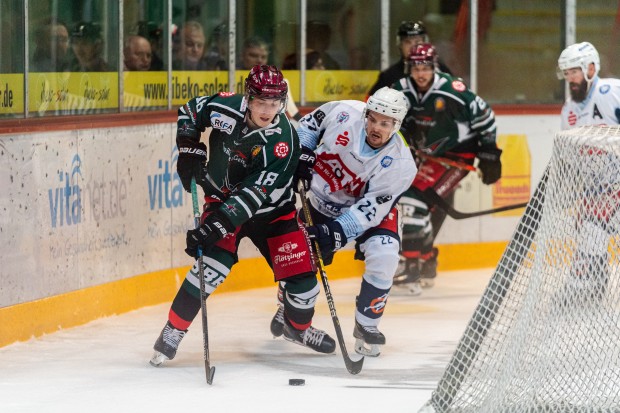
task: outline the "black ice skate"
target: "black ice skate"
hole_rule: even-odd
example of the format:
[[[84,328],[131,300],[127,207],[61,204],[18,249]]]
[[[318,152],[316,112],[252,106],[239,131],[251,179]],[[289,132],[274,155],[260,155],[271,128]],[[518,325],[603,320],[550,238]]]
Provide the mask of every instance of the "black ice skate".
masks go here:
[[[355,346],[355,350],[357,353],[365,356],[376,357],[380,354],[380,346],[385,345],[386,341],[385,336],[380,332],[376,326],[363,326],[356,321],[353,335],[356,339]]]
[[[414,259],[401,257],[396,274],[393,279],[393,285],[395,288],[391,291],[394,293],[404,293],[415,296],[422,294],[422,289],[420,281],[421,276],[420,273],[420,263],[418,259]]]
[[[432,255],[425,260],[421,260],[420,277],[419,281],[422,288],[433,288],[437,274],[437,264],[438,250],[435,246],[432,251]]]
[[[282,305],[278,305],[278,309],[271,322],[270,326],[270,330],[274,338],[280,337],[283,333],[284,325],[284,310]]]
[[[335,341],[325,332],[311,326],[304,330],[297,330],[290,324],[286,318],[284,318],[283,335],[285,339],[300,345],[305,346],[321,353],[334,353],[336,346]]]
[[[175,328],[168,321],[153,346],[155,352],[150,361],[151,366],[159,367],[165,360],[172,360],[175,356],[180,343],[187,331],[188,330],[179,330]]]

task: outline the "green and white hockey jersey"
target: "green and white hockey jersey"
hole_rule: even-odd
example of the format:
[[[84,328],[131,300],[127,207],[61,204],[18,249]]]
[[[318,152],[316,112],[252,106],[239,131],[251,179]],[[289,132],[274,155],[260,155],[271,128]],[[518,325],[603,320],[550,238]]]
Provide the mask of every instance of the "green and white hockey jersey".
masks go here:
[[[410,109],[401,128],[404,135],[412,146],[432,155],[441,156],[448,152],[470,152],[477,153],[481,146],[489,146],[496,147],[496,127],[494,113],[489,105],[481,98],[468,89],[461,80],[444,73],[435,73],[434,83],[426,93],[420,95],[414,87],[412,79],[408,76],[395,83],[392,88],[403,91],[410,103]]]
[[[277,209],[288,204],[292,209],[295,201],[292,185],[293,175],[297,165],[301,149],[298,136],[285,115],[277,115],[272,123],[264,128],[251,130],[244,120],[247,109],[247,101],[244,96],[224,93],[211,96],[203,96],[192,99],[178,109],[177,136],[190,137],[198,142],[202,133],[208,128],[212,127],[208,142],[207,181],[203,186],[207,198],[224,201],[219,211],[225,215],[236,228],[253,217],[267,218],[272,212],[275,218],[278,213]]]

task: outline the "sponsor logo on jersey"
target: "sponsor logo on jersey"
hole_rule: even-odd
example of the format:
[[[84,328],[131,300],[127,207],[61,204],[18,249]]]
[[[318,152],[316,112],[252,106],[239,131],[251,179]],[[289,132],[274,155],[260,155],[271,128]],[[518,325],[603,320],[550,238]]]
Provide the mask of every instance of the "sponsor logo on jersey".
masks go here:
[[[306,256],[307,252],[306,250],[296,251],[300,244],[293,242],[286,242],[276,249],[279,252],[283,254],[275,254],[274,259],[274,264],[291,263],[300,261],[304,257]]]
[[[218,93],[218,95],[221,97],[230,97],[235,95],[235,93],[233,92],[226,92],[223,91]]]
[[[228,215],[237,216],[238,212],[237,208],[233,205],[229,204],[224,204],[225,210],[225,211]]]
[[[385,294],[381,296],[376,298],[371,301],[370,306],[366,307],[364,307],[364,313],[368,310],[375,314],[380,314],[383,312],[387,302],[388,294]]]
[[[214,128],[222,131],[230,135],[231,135],[233,130],[236,125],[236,120],[226,115],[217,112],[213,112],[210,117],[211,124]]]
[[[445,109],[446,104],[444,99],[440,97],[438,97],[435,101],[434,103],[435,109],[437,112],[444,111]]]
[[[277,134],[281,134],[282,132],[281,128],[277,127],[278,128],[269,129],[264,131],[265,135],[266,136],[270,136],[277,133]]]
[[[289,147],[287,143],[283,142],[278,142],[274,147],[274,155],[279,158],[284,158],[288,155],[289,151]]]
[[[568,121],[569,125],[573,126],[576,124],[577,120],[577,115],[572,111],[570,111],[568,115]]]
[[[348,131],[344,131],[343,134],[338,135],[336,139],[336,144],[339,145],[346,146],[349,142]]]
[[[251,155],[252,157],[256,157],[261,151],[263,147],[262,145],[255,145],[251,150]]]
[[[610,88],[610,85],[603,85],[599,88],[599,92],[602,94],[605,94],[609,92]]]
[[[289,254],[291,254],[295,248],[296,249],[298,246],[298,244],[293,242],[286,242],[280,247],[278,249],[279,252],[283,252]]]
[[[380,163],[383,168],[387,168],[392,164],[393,160],[393,158],[389,156],[384,156],[384,157],[380,162]]]
[[[348,112],[342,111],[344,112],[340,112],[337,116],[337,123],[341,123],[340,124],[347,122],[349,120],[350,116]]]
[[[346,194],[355,197],[361,196],[366,183],[351,171],[341,159],[338,154],[320,153],[313,171],[317,173],[324,179],[329,186],[331,192],[343,190]]]
[[[466,90],[466,86],[465,85],[462,81],[458,80],[454,80],[451,85],[453,89],[459,92],[462,92]]]

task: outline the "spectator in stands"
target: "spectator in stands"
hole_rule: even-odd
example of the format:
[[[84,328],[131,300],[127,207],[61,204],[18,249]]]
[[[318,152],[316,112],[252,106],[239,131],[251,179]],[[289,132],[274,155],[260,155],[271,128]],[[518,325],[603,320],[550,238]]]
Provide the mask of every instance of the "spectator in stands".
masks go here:
[[[309,21],[307,24],[307,45],[308,49],[317,51],[320,56],[326,70],[340,70],[340,64],[332,57],[327,53],[327,49],[329,48],[331,40],[331,28],[327,23],[319,21]]]
[[[103,42],[100,24],[89,22],[79,22],[74,28],[71,33],[71,46],[76,59],[75,63],[73,64],[72,71],[101,72],[111,71],[108,65],[102,56],[103,50]]]
[[[35,45],[33,57],[31,61],[30,71],[35,72],[61,72],[70,70],[69,35],[67,28],[63,23],[51,18],[49,18],[42,23],[37,29],[34,36]]]
[[[163,30],[157,23],[150,21],[139,21],[137,27],[136,34],[145,38],[150,42],[151,48],[151,60],[150,71],[159,71],[164,70],[163,53],[162,49],[163,47]]]
[[[210,70],[207,66],[206,60],[204,56],[206,39],[202,25],[196,21],[187,21],[182,27],[178,36],[173,39],[173,70]]]
[[[244,69],[249,70],[256,65],[266,65],[269,58],[269,46],[266,41],[261,38],[256,36],[253,36],[248,38],[244,41],[241,53],[241,58],[238,64],[240,65],[239,69]]]
[[[129,71],[146,71],[150,69],[152,59],[151,44],[146,38],[138,35],[132,35],[127,38],[124,43],[123,53],[124,55],[124,70]]]
[[[222,23],[214,28],[209,39],[207,51],[205,58],[207,62],[207,66],[211,68],[210,70],[228,70],[228,63],[227,59],[228,49],[228,27],[226,23]]]
[[[306,53],[306,66],[307,70],[324,70],[326,69],[321,56],[319,52],[311,50]],[[285,57],[282,66],[282,70],[296,70],[298,65],[297,64],[297,53],[293,53]]]

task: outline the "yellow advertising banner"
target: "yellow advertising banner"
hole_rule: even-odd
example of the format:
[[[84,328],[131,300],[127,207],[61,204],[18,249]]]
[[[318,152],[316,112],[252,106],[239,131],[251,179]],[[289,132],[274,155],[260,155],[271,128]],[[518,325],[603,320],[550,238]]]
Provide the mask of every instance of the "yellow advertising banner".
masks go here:
[[[138,109],[148,107],[161,107],[166,108],[168,104],[167,81],[167,72],[159,71],[155,72],[145,71],[131,71],[123,73],[124,79],[124,84],[123,103],[125,108],[130,109]]]
[[[101,109],[109,109],[118,108],[118,72],[52,72],[50,73],[29,73],[29,84],[28,108],[30,112],[44,114],[48,112],[56,112],[66,114],[80,114],[95,113]]]
[[[230,92],[228,81],[228,72],[224,71],[172,71],[172,78],[171,86],[172,96],[172,106],[175,108],[185,103],[192,98],[206,95],[210,96],[222,92]],[[235,81],[232,91],[238,94],[244,93],[244,82],[248,72],[242,71],[237,71],[235,75]]]
[[[24,113],[24,74],[0,74],[0,115],[18,115]]]
[[[502,164],[502,178],[493,185],[493,208],[526,202],[530,199],[531,177],[531,158],[526,135],[514,134],[506,134],[504,135],[499,135],[497,141],[498,145],[503,151],[501,158]],[[501,216],[520,216],[524,209],[518,209],[495,214]]]
[[[368,92],[371,87],[377,80],[377,71],[349,71],[343,70],[337,71],[311,70],[307,72],[306,89],[306,102],[322,102],[351,99],[356,100],[365,100]]]

